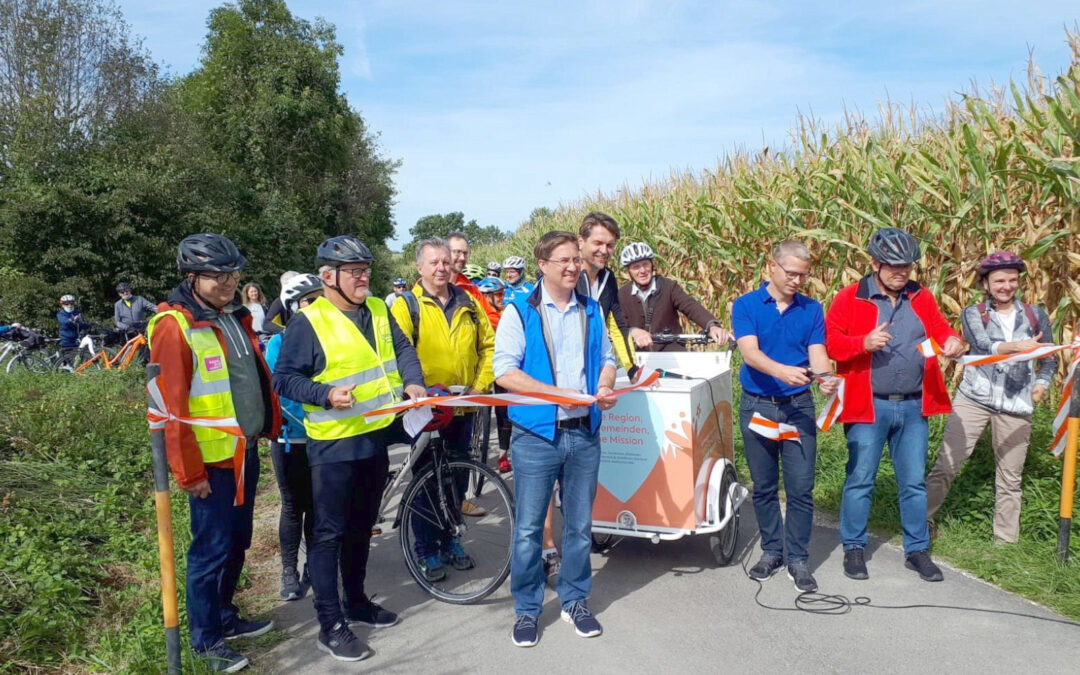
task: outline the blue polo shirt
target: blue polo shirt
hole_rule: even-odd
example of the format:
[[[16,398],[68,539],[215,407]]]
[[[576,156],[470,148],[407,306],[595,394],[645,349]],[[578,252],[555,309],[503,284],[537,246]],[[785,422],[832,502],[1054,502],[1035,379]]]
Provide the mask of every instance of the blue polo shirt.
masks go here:
[[[825,344],[825,321],[821,304],[797,292],[788,307],[780,313],[775,299],[768,293],[766,281],[759,288],[740,297],[734,302],[732,312],[732,328],[736,339],[752,335],[757,336],[760,351],[773,360],[784,365],[809,367],[808,347],[814,344]],[[810,385],[790,386],[743,363],[740,373],[740,384],[745,391],[758,396],[792,396],[806,391]]]

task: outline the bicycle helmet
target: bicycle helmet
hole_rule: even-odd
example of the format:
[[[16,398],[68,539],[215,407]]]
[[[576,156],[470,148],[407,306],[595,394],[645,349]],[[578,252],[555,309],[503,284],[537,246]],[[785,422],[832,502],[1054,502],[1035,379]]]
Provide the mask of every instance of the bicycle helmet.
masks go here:
[[[281,291],[280,296],[282,304],[294,313],[299,311],[299,302],[306,296],[323,288],[323,284],[320,278],[312,274],[299,274],[286,282]]]
[[[115,289],[117,293],[131,292],[132,288],[131,284],[127,282],[122,282],[117,285]]]
[[[497,277],[487,277],[477,282],[477,286],[481,293],[490,294],[505,291],[506,287],[506,283],[501,279]]]
[[[644,260],[652,260],[654,257],[654,253],[650,246],[643,242],[633,242],[626,246],[622,251],[620,255],[620,263],[625,267],[636,262]]]
[[[525,269],[526,265],[526,261],[521,256],[508,256],[503,262],[503,267],[507,269],[515,269],[520,271]]]
[[[478,280],[485,277],[485,270],[476,264],[469,263],[464,266],[463,272],[462,270],[463,275],[472,280]]]
[[[878,230],[873,234],[867,247],[867,251],[873,259],[881,263],[892,265],[906,265],[915,263],[922,255],[918,241],[910,234],[897,228],[887,227]]]
[[[59,300],[59,304],[75,304],[76,300],[75,296],[71,294],[63,294]]]
[[[1013,269],[1021,273],[1026,272],[1026,265],[1022,259],[1017,254],[1007,251],[999,250],[985,257],[979,264],[977,270],[980,279],[985,279],[989,273],[996,270],[1009,269]]]
[[[224,236],[212,233],[203,233],[188,236],[180,242],[176,259],[177,265],[181,274],[192,272],[236,272],[245,268],[248,262],[232,241]]]
[[[432,411],[433,417],[422,430],[427,431],[435,431],[446,427],[453,421],[454,415],[454,411],[452,407],[433,405],[430,407]],[[427,388],[426,393],[428,397],[444,396],[448,396],[452,394],[443,384],[435,384]]]
[[[489,261],[487,264],[487,269],[488,273],[500,274],[503,269],[502,265],[496,261]]]
[[[348,263],[374,263],[374,258],[370,249],[357,238],[349,235],[342,235],[330,238],[319,245],[316,256],[316,263],[320,266],[327,265],[336,267]]]
[[[393,282],[393,286],[398,287],[403,287],[407,286],[407,282],[404,278],[398,277]]]

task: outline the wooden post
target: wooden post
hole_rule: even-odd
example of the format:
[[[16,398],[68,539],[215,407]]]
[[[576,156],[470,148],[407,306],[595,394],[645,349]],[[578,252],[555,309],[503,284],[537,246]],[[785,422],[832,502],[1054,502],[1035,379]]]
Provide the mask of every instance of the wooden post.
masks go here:
[[[164,430],[157,430],[150,433],[153,464],[155,499],[162,594],[162,602],[169,675],[181,675],[181,653],[175,561],[174,540],[171,517],[171,504],[169,486],[169,471],[165,449]],[[154,362],[147,366],[148,382],[157,377],[160,371],[160,366]]]

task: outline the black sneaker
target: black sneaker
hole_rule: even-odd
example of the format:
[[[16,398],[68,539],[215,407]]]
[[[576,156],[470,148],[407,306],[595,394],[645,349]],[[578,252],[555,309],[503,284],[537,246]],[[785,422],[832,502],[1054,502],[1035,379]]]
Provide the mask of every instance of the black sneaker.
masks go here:
[[[420,560],[419,569],[426,580],[433,583],[443,580],[446,576],[446,570],[439,554],[434,554],[425,557]]]
[[[864,550],[860,547],[844,551],[843,569],[846,576],[852,579],[859,580],[863,580],[868,579],[868,571],[865,563]]]
[[[328,653],[336,660],[352,662],[361,660],[369,656],[371,652],[367,645],[355,636],[349,628],[342,622],[337,622],[330,631],[320,631],[317,642],[318,649]]]
[[[794,583],[796,589],[801,593],[813,593],[818,590],[818,586],[809,569],[807,561],[797,561],[790,563],[787,567],[787,575]]]
[[[306,590],[300,580],[299,574],[295,568],[290,568],[283,570],[280,596],[287,601],[294,601],[303,598]]]
[[[356,624],[377,628],[394,626],[400,619],[397,614],[384,608],[369,599],[364,598],[362,602],[345,613],[346,620],[349,625]]]
[[[531,647],[536,645],[538,641],[538,633],[537,618],[530,615],[517,615],[515,621],[512,631],[512,639],[514,644],[519,647]]]
[[[243,669],[249,665],[249,660],[244,656],[227,648],[222,640],[207,650],[195,652],[196,657],[202,661],[212,669],[217,672],[233,673]]]
[[[465,551],[461,545],[459,537],[451,537],[445,556],[444,562],[448,563],[456,570],[462,571],[470,569],[475,566],[475,562]]]
[[[237,615],[237,618],[227,626],[223,626],[223,634],[225,639],[229,640],[241,638],[248,638],[260,636],[270,631],[274,625],[272,620],[258,621],[245,619]]]
[[[584,637],[595,637],[602,634],[602,627],[591,613],[583,602],[575,602],[566,609],[562,609],[561,616],[562,620],[573,624],[577,635]]]
[[[931,559],[927,550],[922,550],[909,554],[906,558],[905,566],[909,569],[915,570],[919,575],[922,580],[930,582],[938,582],[943,580],[943,575],[941,570]]]
[[[543,568],[546,576],[550,577],[559,575],[561,570],[561,558],[560,553],[556,552],[543,557]]]
[[[756,564],[749,570],[748,575],[751,578],[759,581],[763,581],[769,579],[778,570],[783,566],[783,557],[772,553],[764,553]]]

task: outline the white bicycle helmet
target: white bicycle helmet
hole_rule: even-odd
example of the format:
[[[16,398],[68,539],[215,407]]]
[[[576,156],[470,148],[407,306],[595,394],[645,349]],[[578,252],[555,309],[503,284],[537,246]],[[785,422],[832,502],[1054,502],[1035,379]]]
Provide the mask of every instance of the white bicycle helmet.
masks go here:
[[[502,273],[503,267],[496,261],[488,261],[486,268],[488,272]]]
[[[280,296],[282,304],[288,308],[291,312],[295,313],[299,311],[299,301],[306,296],[323,288],[323,284],[320,277],[307,273],[309,274],[300,274],[288,280],[283,287]]]
[[[650,246],[643,242],[633,242],[626,246],[622,251],[620,255],[620,263],[624,268],[636,262],[643,260],[652,260],[654,257],[654,253]]]
[[[76,300],[75,296],[70,294],[63,294],[59,300],[60,304],[75,304]]]
[[[526,261],[521,256],[508,256],[503,262],[503,268],[509,269],[524,270],[526,266]]]

